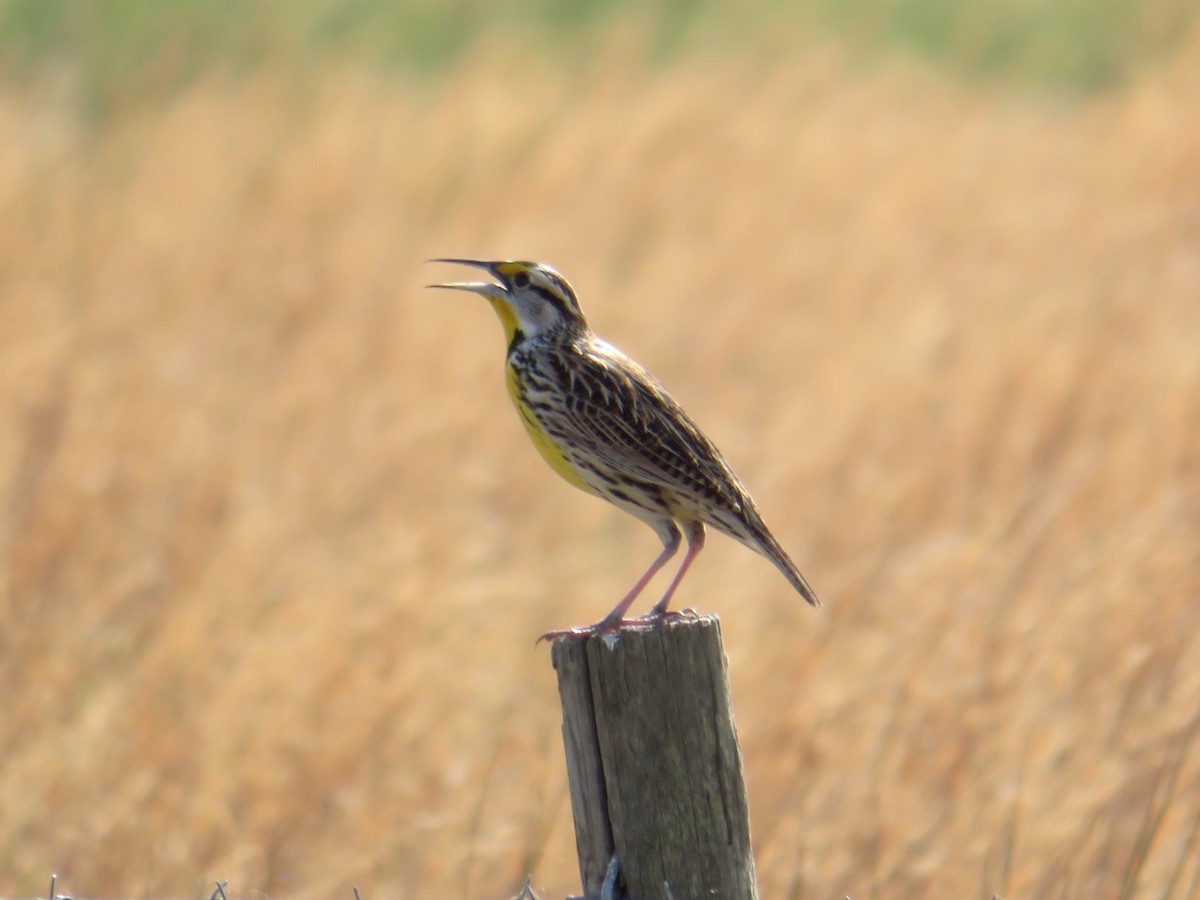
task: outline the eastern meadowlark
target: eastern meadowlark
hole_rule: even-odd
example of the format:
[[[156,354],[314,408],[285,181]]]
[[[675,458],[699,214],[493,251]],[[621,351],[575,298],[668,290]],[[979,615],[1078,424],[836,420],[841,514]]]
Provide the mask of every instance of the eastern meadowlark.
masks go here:
[[[591,332],[571,285],[551,267],[529,261],[431,260],[483,268],[499,282],[453,282],[429,286],[479,293],[490,302],[503,325],[508,343],[505,385],[536,448],[555,471],[575,486],[604,499],[651,526],[664,544],[661,553],[614,608],[595,625],[548,633],[545,637],[602,633],[617,628],[644,587],[677,551],[684,536],[688,546],[682,562],[659,602],[640,621],[653,621],[666,615],[672,595],[704,543],[706,523],[772,560],[808,604],[820,605],[812,589],[764,523],[748,492],[716,447],[666,391],[642,366]]]

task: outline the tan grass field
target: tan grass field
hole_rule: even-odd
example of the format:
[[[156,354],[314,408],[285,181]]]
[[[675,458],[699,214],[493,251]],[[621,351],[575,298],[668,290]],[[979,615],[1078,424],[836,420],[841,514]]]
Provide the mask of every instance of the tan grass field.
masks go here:
[[[680,603],[723,615],[763,898],[1200,898],[1200,299],[1200,50],[1194,47],[1124,90],[1075,106],[964,85],[894,63],[862,69],[830,52],[765,62],[697,59],[650,71],[613,48],[560,84],[549,69],[489,51],[439,81],[412,85],[344,74],[303,89],[266,78],[204,81],[171,102],[89,129],[56,97],[0,96],[0,840],[0,897],[43,895],[52,871],[75,897],[197,897],[225,878],[230,896],[407,898],[511,896],[528,871],[544,897],[578,889],[552,670],[540,631],[598,619],[658,551],[651,531],[557,480],[529,446],[503,392],[501,329],[478,298],[422,291],[425,282],[463,274],[421,262],[437,255],[541,258],[571,277],[598,332],[648,364],[722,447],[827,605],[806,609],[767,561],[715,536],[681,590]]]

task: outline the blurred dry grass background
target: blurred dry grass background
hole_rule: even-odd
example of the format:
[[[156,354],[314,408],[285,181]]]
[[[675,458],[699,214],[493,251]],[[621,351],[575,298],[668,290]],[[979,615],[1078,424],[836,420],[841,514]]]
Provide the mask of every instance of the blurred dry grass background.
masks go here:
[[[650,531],[558,481],[531,450],[502,391],[502,335],[482,302],[424,292],[433,255],[541,258],[575,282],[597,330],[655,370],[724,449],[827,605],[802,608],[773,567],[728,540],[713,539],[683,589],[681,603],[723,614],[763,897],[1200,897],[1200,409],[1200,51],[1194,43],[1123,88],[1065,105],[893,61],[863,67],[839,50],[687,56],[648,66],[634,32],[615,29],[569,72],[491,36],[433,80],[381,79],[338,65],[303,85],[265,73],[202,76],[164,102],[91,123],[51,88],[0,93],[0,697],[0,896],[37,894],[55,870],[76,896],[197,896],[222,877],[241,895],[407,897],[509,897],[528,870],[546,897],[577,886],[552,671],[536,633],[599,617],[657,551]]]

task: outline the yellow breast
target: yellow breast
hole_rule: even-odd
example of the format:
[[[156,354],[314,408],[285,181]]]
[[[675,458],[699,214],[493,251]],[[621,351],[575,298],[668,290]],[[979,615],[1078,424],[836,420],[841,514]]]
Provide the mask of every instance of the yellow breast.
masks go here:
[[[575,471],[556,443],[541,428],[536,419],[521,398],[517,373],[509,366],[506,371],[506,388],[533,443],[547,463],[561,476],[570,483],[589,493],[596,493]]]

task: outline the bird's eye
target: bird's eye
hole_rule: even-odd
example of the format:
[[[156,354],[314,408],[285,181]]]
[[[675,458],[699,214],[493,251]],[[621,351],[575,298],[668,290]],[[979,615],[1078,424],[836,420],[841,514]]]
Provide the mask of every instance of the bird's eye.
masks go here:
[[[530,278],[527,273],[521,272],[516,275],[513,280],[514,285],[519,288],[526,288],[530,283]]]

